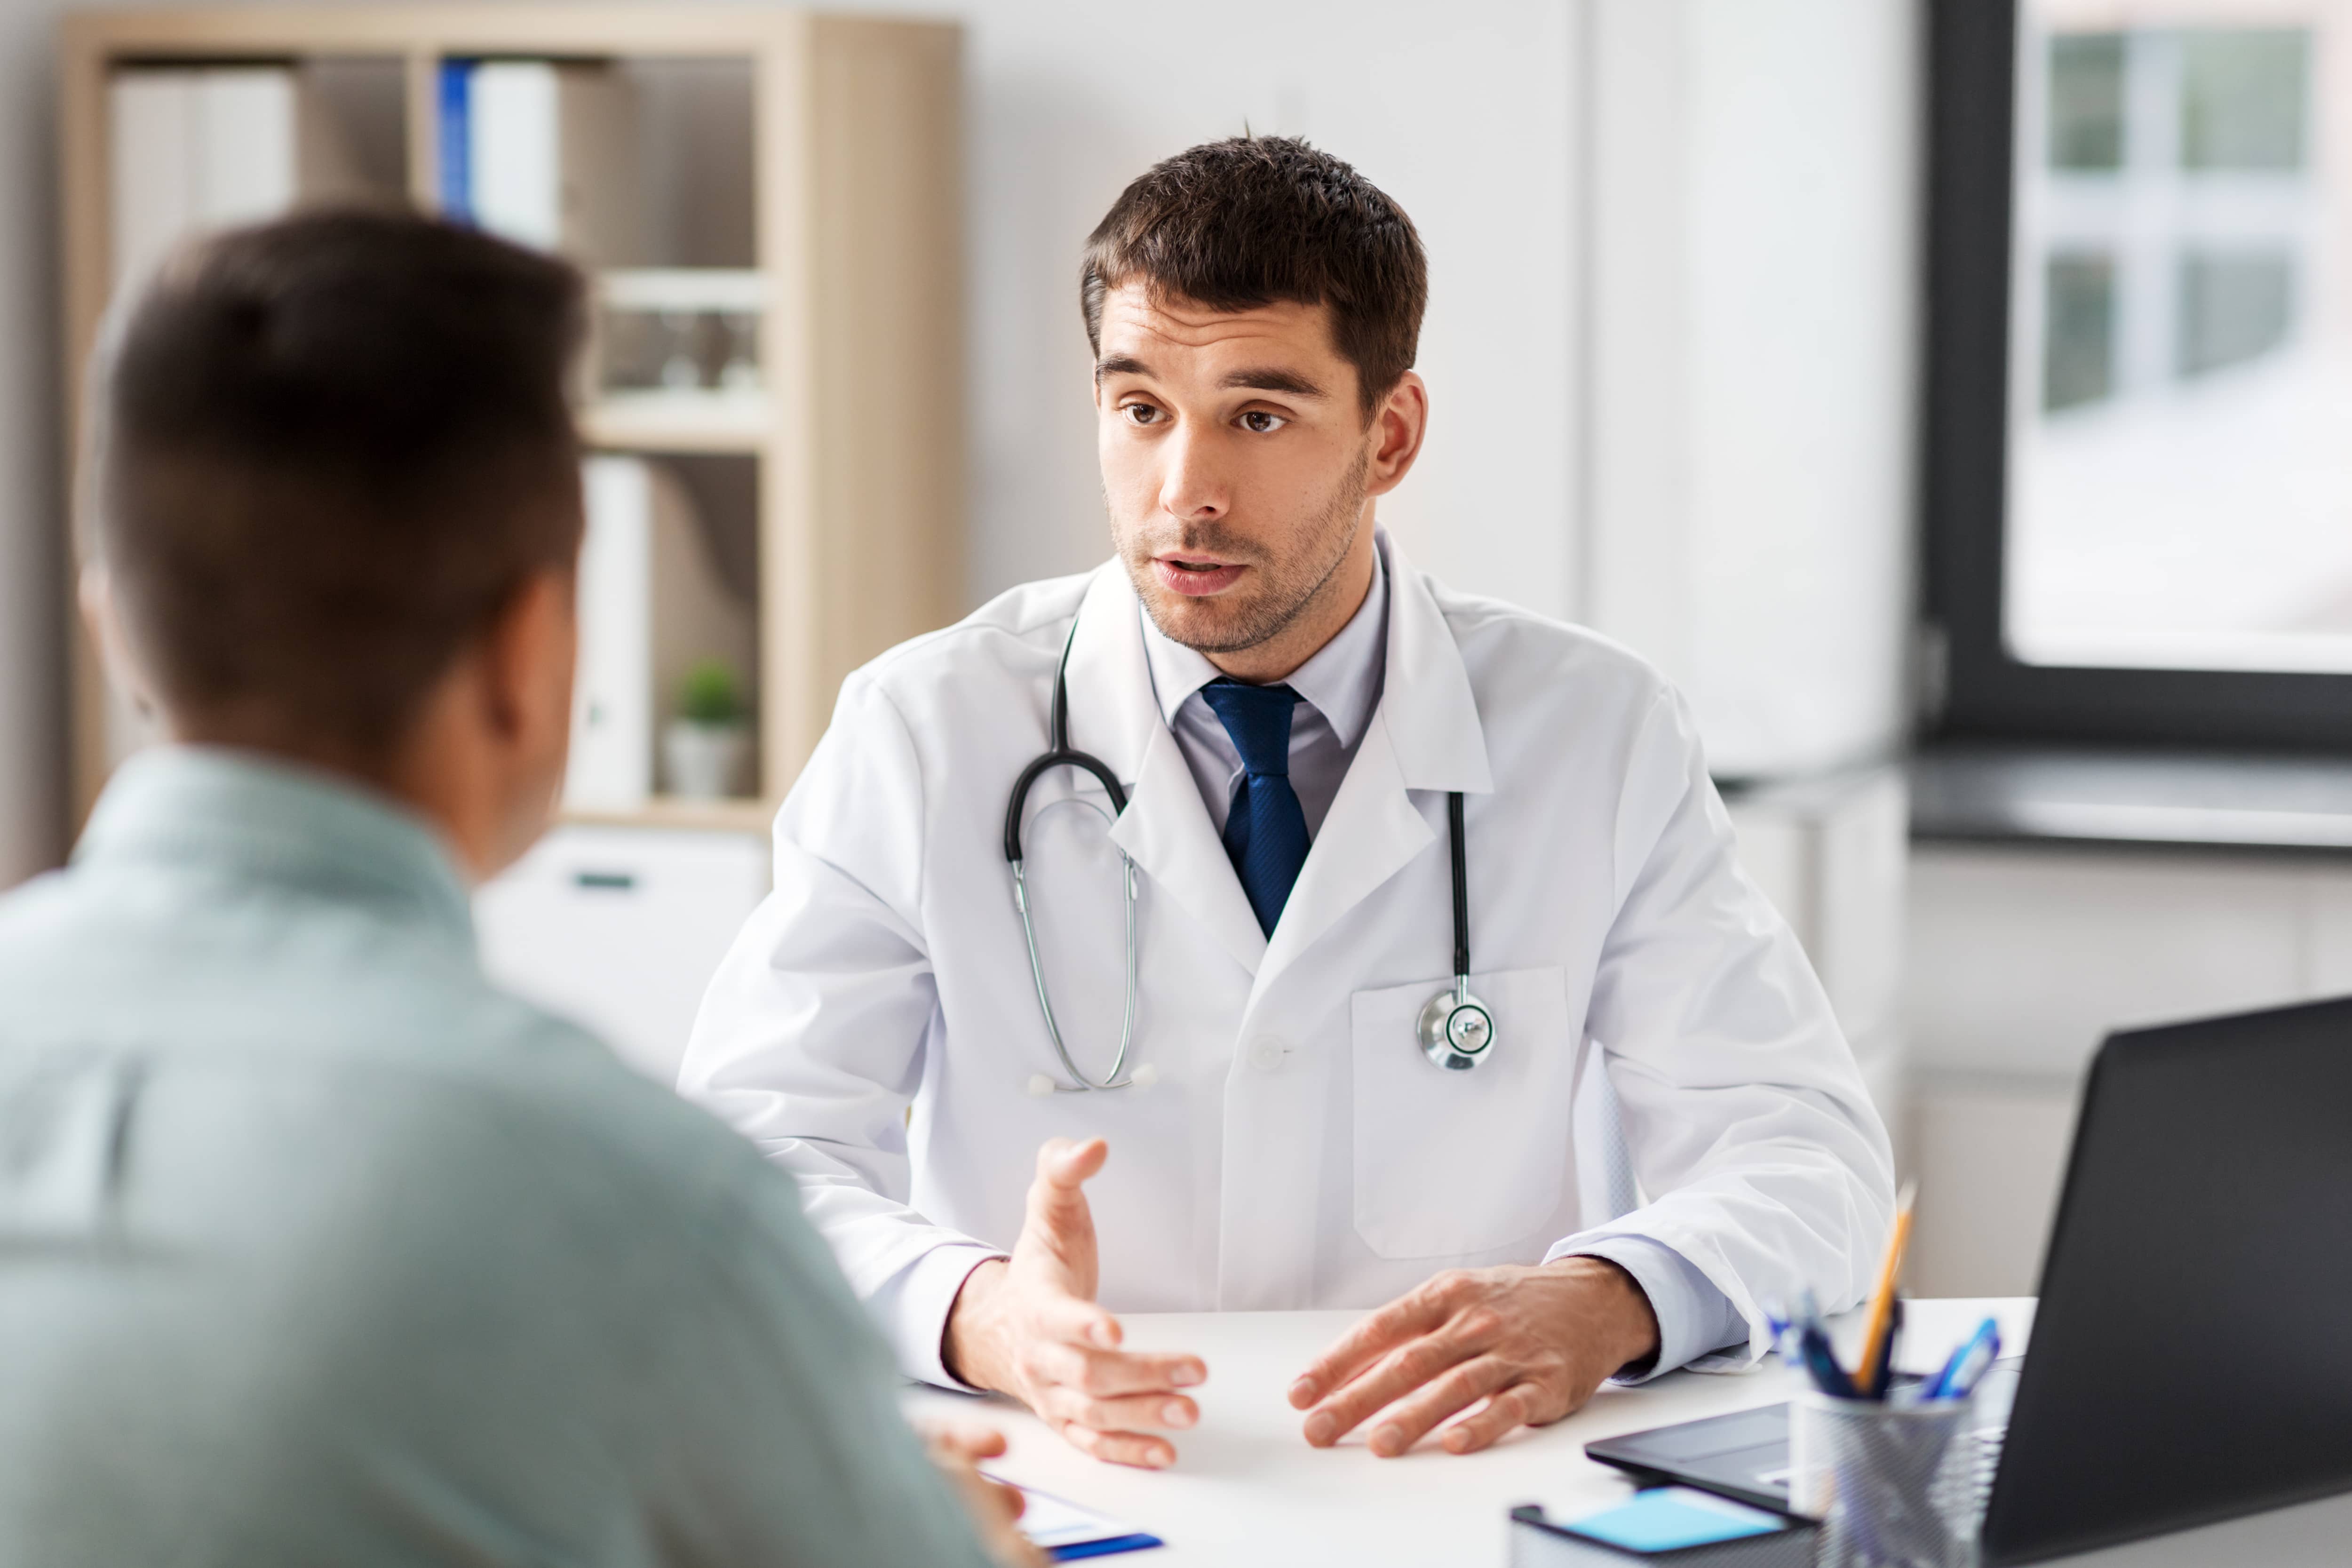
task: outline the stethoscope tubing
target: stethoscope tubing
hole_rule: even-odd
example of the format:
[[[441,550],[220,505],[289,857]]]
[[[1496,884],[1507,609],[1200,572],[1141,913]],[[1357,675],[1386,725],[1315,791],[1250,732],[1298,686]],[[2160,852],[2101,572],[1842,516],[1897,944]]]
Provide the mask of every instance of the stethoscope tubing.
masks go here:
[[[1097,1082],[1078,1068],[1062,1036],[1045,982],[1026,888],[1022,825],[1029,795],[1037,779],[1055,767],[1075,767],[1093,776],[1107,792],[1113,823],[1126,810],[1127,795],[1111,769],[1099,759],[1069,744],[1066,672],[1078,626],[1075,616],[1055,669],[1049,721],[1049,749],[1024,767],[1009,795],[1003,844],[1039,1005],[1055,1054],[1076,1087],[1038,1077],[1039,1093],[1099,1091],[1135,1086],[1139,1081],[1125,1067],[1133,1043],[1139,985],[1139,873],[1130,857],[1119,850],[1125,906],[1126,983],[1120,1042],[1108,1078]],[[1440,1066],[1457,1068],[1474,1066],[1491,1040],[1491,1016],[1469,992],[1470,955],[1464,794],[1448,792],[1454,977],[1450,990],[1433,999],[1417,1027],[1425,1052]],[[1446,1019],[1454,1010],[1471,1013],[1482,1032],[1476,1043],[1467,1047],[1447,1045]]]
[[[1055,1054],[1077,1088],[1055,1083],[1054,1089],[1064,1092],[1101,1091],[1129,1087],[1135,1081],[1125,1070],[1132,1042],[1139,987],[1139,882],[1137,868],[1123,849],[1119,851],[1125,906],[1126,979],[1121,1036],[1110,1073],[1098,1082],[1080,1069],[1064,1040],[1048,993],[1025,886],[1025,868],[1021,829],[1028,795],[1037,779],[1055,767],[1072,766],[1087,773],[1105,787],[1112,806],[1108,816],[1114,821],[1126,808],[1127,795],[1112,770],[1099,759],[1072,747],[1068,742],[1066,669],[1077,627],[1075,618],[1056,668],[1050,718],[1050,749],[1029,763],[1020,774],[1009,798],[1004,828],[1004,850],[1013,876],[1014,903],[1020,918],[1039,1005]]]

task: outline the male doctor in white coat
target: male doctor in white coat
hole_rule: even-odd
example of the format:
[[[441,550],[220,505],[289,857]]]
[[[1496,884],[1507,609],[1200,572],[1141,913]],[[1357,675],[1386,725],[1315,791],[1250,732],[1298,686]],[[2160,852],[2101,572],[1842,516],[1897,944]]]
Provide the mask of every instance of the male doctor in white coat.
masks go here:
[[[1370,1450],[1396,1456],[1429,1435],[1456,1454],[1574,1411],[1606,1380],[1761,1354],[1768,1307],[1811,1289],[1832,1311],[1861,1300],[1892,1217],[1889,1144],[1821,988],[1787,927],[1741,871],[1685,706],[1654,669],[1601,637],[1421,574],[1374,519],[1421,449],[1430,399],[1412,366],[1427,274],[1410,220],[1348,164],[1295,141],[1257,137],[1194,147],[1136,180],[1089,239],[1082,281],[1115,560],[1086,575],[1025,586],[856,672],[775,826],[775,888],[723,962],[698,1019],[681,1084],[802,1180],[806,1208],[917,1377],[1013,1394],[1088,1453],[1130,1465],[1169,1465],[1207,1368],[1196,1356],[1125,1352],[1115,1311],[1377,1308],[1297,1379],[1305,1441],[1325,1446],[1368,1424]],[[1076,1070],[1113,1080],[1129,973],[1121,852],[1134,863],[1140,972],[1123,1087],[1086,1093],[1048,1037],[1006,857],[1005,808],[1016,777],[1043,752],[1066,645],[1068,740],[1115,776],[1125,809],[1083,768],[1047,769],[1020,815],[1042,972]],[[1493,1019],[1457,1069],[1425,1052],[1415,1021],[1455,981],[1452,798],[1460,798],[1472,992]],[[1614,1203],[1576,1092],[1597,1052],[1641,1194]]]

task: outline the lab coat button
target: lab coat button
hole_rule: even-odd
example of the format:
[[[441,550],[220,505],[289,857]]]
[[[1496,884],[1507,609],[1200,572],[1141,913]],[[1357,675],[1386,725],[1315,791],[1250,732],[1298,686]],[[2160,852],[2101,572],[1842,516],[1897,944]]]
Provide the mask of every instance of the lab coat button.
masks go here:
[[[1259,1071],[1270,1073],[1279,1069],[1285,1050],[1282,1041],[1272,1036],[1262,1036],[1252,1042],[1248,1051],[1248,1061]]]

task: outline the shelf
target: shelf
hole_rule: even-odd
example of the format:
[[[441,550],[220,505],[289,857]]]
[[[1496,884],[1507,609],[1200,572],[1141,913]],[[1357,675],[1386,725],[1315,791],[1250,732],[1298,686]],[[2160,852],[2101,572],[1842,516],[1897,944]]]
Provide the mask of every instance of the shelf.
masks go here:
[[[559,813],[559,822],[568,825],[737,832],[764,836],[770,831],[778,803],[748,798],[705,801],[655,795],[635,810],[564,809]]]
[[[755,312],[765,309],[769,280],[761,271],[743,268],[610,268],[596,274],[595,283],[599,304],[609,310],[628,311]]]
[[[583,410],[579,423],[586,444],[599,448],[755,453],[766,444],[771,433],[771,405],[763,393],[633,391],[608,394]]]

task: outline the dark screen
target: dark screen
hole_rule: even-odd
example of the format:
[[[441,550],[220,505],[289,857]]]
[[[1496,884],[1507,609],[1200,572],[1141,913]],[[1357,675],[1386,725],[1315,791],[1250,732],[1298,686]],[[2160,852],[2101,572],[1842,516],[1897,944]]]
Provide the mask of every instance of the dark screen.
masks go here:
[[[2041,1304],[1984,1531],[1987,1561],[2017,1564],[2352,1489],[2352,999],[2114,1036],[2095,1064],[2042,1279]]]

